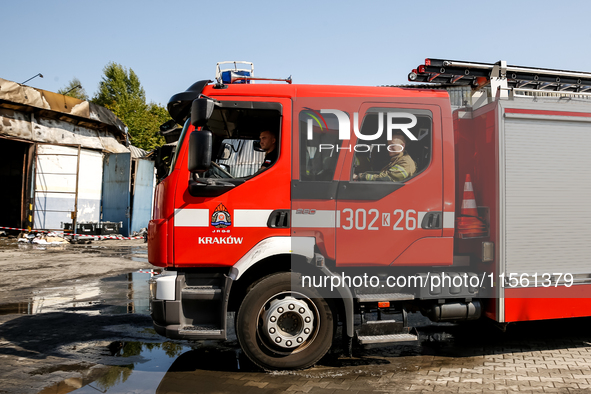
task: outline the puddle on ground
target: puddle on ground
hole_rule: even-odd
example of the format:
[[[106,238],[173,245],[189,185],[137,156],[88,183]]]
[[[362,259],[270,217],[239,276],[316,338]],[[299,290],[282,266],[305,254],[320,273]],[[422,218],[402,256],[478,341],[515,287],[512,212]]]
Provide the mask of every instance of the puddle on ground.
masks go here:
[[[70,378],[48,387],[39,392],[39,394],[58,394],[75,393],[79,394],[100,392],[105,393],[119,393],[154,392],[154,388],[158,386],[171,366],[180,355],[190,350],[190,347],[173,342],[155,343],[129,342],[113,342],[108,346],[108,350],[112,356],[137,360],[126,365],[110,366],[89,370],[80,377]]]
[[[149,314],[149,279],[154,275],[146,272],[131,272],[131,273],[119,275],[84,284],[73,283],[65,286],[35,290],[29,299],[11,303],[0,303],[0,315],[21,314],[35,314],[51,312],[73,312],[89,314],[121,314],[128,313]],[[151,267],[144,270],[147,271],[160,272],[160,270],[155,270]]]
[[[7,249],[16,247],[17,241],[16,237],[12,238],[10,238],[6,236],[0,236],[0,249]]]
[[[131,362],[127,365],[105,367],[99,372],[90,371],[75,380],[70,379],[45,389],[40,394],[67,393],[86,394],[99,392],[112,394],[133,393],[227,393],[240,392],[252,386],[257,393],[284,393],[294,385],[302,385],[308,382],[319,383],[334,378],[336,383],[348,380],[353,382],[360,376],[379,377],[388,374],[416,371],[422,363],[432,358],[421,356],[394,360],[375,357],[364,357],[344,360],[336,359],[302,371],[289,371],[265,372],[254,366],[243,353],[234,348],[204,346],[193,349],[176,343],[150,344],[135,342],[114,342],[109,345],[109,351],[119,357],[128,357],[133,361],[139,356],[143,361]]]
[[[85,245],[68,245],[68,247],[83,254],[94,254],[106,257],[116,257],[128,259],[134,261],[148,263],[147,254],[147,248],[145,244],[141,246],[136,245],[134,246],[126,246],[124,245],[115,247],[111,247],[107,245],[101,245],[102,242],[108,242],[108,240],[103,241],[96,241],[96,243]]]
[[[315,367],[300,371],[287,371],[265,372],[256,367],[238,348],[236,340],[228,342],[208,341],[193,342],[190,347],[178,342],[152,343],[115,341],[102,348],[101,352],[105,355],[115,357],[120,365],[95,368],[85,372],[80,372],[78,378],[65,380],[44,390],[41,394],[58,393],[70,393],[85,394],[99,392],[112,394],[133,393],[225,393],[240,392],[251,386],[256,392],[265,394],[284,393],[294,385],[302,385],[308,382],[324,382],[334,378],[335,382],[354,381],[360,376],[373,379],[377,382],[380,377],[395,373],[415,372],[423,364],[431,362],[432,357],[423,353],[420,346],[396,345],[372,351],[356,350],[356,357],[352,358],[341,357],[340,352],[327,354]],[[339,328],[335,342],[340,344]],[[229,322],[233,321],[233,317],[229,317]],[[110,278],[106,282],[114,280]]]
[[[246,360],[244,355],[234,349],[225,349],[206,347],[193,350],[189,347],[175,342],[153,343],[131,342],[113,342],[108,346],[109,352],[116,357],[127,358],[140,361],[131,362],[127,365],[110,366],[102,368],[97,368],[81,373],[81,377],[67,379],[44,389],[38,394],[61,394],[70,393],[83,394],[100,392],[113,394],[124,393],[204,393],[237,392],[244,389],[245,380],[256,382],[263,379],[280,382],[285,381],[285,377],[266,373],[256,369]],[[283,392],[291,383],[280,390],[275,388],[271,391],[264,390],[260,385],[254,385],[261,388],[260,392]]]
[[[369,352],[358,350],[355,358],[346,358],[330,354],[316,366],[302,371],[279,371],[268,373],[258,369],[238,350],[224,345],[208,346],[196,343],[193,349],[178,343],[151,344],[140,342],[113,342],[102,349],[120,361],[124,365],[99,367],[85,371],[69,365],[40,372],[49,373],[64,371],[78,372],[79,377],[65,380],[43,390],[41,394],[67,393],[86,394],[98,392],[112,394],[135,393],[149,394],[182,393],[229,393],[246,391],[267,394],[283,393],[299,386],[308,386],[312,389],[334,390],[329,384],[365,393],[386,391],[400,382],[444,368],[471,368],[482,365],[487,360],[483,355],[496,355],[507,352],[529,352],[528,340],[532,335],[531,325],[526,325],[517,336],[503,340],[502,347],[487,346],[487,339],[470,340],[463,346],[466,353],[460,361],[454,356],[439,351],[435,357],[424,349],[416,354],[404,355],[407,346],[389,346]],[[455,325],[435,326],[424,334],[432,337],[431,341],[447,344],[454,340],[451,331],[459,327]],[[574,345],[572,341],[565,342],[563,337],[552,341],[543,340],[530,346],[548,349],[548,344],[560,349]],[[565,323],[539,322],[533,325],[542,328]],[[569,328],[590,322],[588,318],[566,326]],[[552,330],[538,329],[542,338]],[[466,327],[463,333],[478,331]],[[582,344],[586,348],[589,343],[585,340]]]

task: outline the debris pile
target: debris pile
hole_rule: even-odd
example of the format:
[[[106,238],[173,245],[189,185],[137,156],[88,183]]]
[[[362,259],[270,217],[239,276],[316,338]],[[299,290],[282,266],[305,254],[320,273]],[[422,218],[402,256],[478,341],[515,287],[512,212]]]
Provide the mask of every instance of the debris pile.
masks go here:
[[[64,238],[63,234],[50,232],[48,233],[23,233],[19,234],[17,241],[20,243],[29,243],[43,245],[62,245],[70,242]]]

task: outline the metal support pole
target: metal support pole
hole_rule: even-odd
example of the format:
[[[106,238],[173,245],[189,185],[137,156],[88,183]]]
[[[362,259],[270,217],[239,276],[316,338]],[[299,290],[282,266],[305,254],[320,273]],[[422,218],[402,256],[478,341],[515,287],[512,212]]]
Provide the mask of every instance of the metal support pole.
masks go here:
[[[73,234],[76,234],[77,228],[77,223],[78,201],[78,197],[79,177],[80,159],[81,149],[81,145],[78,145],[77,165],[76,172],[76,176],[75,197],[75,201],[73,217],[73,221],[72,225],[73,229]]]

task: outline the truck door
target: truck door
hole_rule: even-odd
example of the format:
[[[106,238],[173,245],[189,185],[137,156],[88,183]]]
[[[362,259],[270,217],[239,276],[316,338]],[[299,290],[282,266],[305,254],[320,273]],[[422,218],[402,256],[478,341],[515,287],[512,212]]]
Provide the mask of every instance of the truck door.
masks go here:
[[[211,168],[197,180],[188,170],[187,163],[189,135],[182,136],[179,158],[182,158],[176,168],[179,172],[177,188],[175,193],[174,232],[173,242],[175,266],[231,266],[262,240],[274,236],[289,236],[289,221],[279,223],[276,213],[290,209],[290,180],[288,175],[291,171],[291,103],[289,99],[226,96],[217,101],[212,117],[208,120],[207,127],[214,135]],[[266,153],[255,151],[253,142],[258,140],[261,131],[271,131],[276,137],[277,160],[265,170],[259,170]],[[216,183],[230,187],[221,191],[208,189]],[[225,152],[229,154],[229,158],[224,159]]]
[[[345,98],[298,97],[294,102],[293,131],[294,129],[293,146],[292,188],[291,193],[292,235],[298,237],[314,237],[318,248],[322,255],[331,260],[335,260],[336,197],[341,169],[346,156],[341,148],[350,142],[339,140],[339,120],[334,114],[324,112],[322,108],[339,108],[346,116],[356,110],[356,101]]]
[[[364,136],[377,135],[381,119],[383,130],[382,135],[373,140],[356,138],[355,133],[351,132],[351,148],[347,152],[339,182],[337,195],[336,254],[338,266],[436,265],[448,265],[452,263],[453,239],[442,238],[443,218],[443,184],[441,116],[440,107],[433,105],[414,105],[399,103],[364,103],[359,109],[360,133]],[[416,172],[401,180],[394,180],[387,176],[391,160],[389,150],[399,150],[388,142],[387,131],[389,123],[393,125],[408,125],[407,131],[411,133],[406,139],[405,150],[416,164]],[[361,174],[371,174],[372,180],[356,180]]]

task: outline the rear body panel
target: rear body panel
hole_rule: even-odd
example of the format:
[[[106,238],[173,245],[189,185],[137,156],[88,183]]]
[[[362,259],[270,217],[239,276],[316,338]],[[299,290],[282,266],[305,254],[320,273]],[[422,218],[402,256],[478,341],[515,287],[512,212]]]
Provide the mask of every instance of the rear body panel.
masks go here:
[[[500,322],[504,322],[582,316],[589,316],[589,288],[591,245],[588,240],[591,235],[589,202],[591,193],[584,180],[591,178],[591,160],[586,150],[591,142],[591,103],[550,98],[515,98],[491,103],[471,113],[460,110],[455,114],[458,193],[462,190],[465,174],[471,174],[477,204],[488,208],[490,215],[490,238],[456,239],[456,252],[477,254],[482,241],[491,240],[496,246],[494,262],[481,265],[482,270],[492,273],[494,280],[494,299],[490,299],[485,310],[486,315]],[[572,275],[573,281],[565,280],[565,274]],[[520,283],[508,277],[523,278]]]

